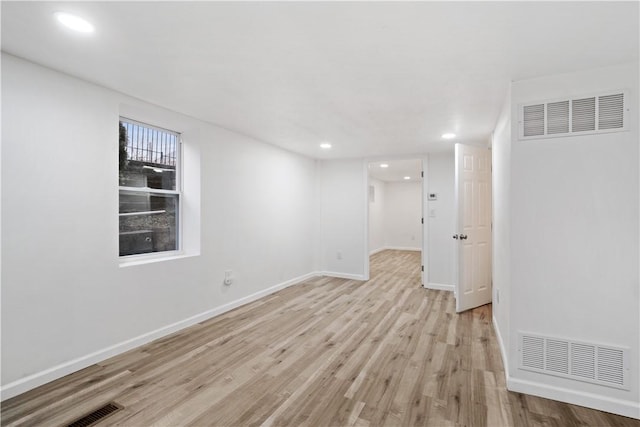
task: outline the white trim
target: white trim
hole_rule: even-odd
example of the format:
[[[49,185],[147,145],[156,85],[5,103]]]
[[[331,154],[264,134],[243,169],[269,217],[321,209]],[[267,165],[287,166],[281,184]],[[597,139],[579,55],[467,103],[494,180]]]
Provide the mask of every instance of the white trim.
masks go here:
[[[508,382],[509,378],[509,371],[508,367],[509,365],[506,351],[499,327],[498,326],[495,316],[492,316],[492,320],[493,326],[498,342],[501,354],[505,375],[505,381]]]
[[[122,191],[150,194],[161,194],[178,195],[182,194],[179,191],[175,190],[158,189],[149,187],[139,187],[119,186],[119,190]],[[137,215],[143,212],[136,212]],[[118,215],[123,215],[122,213]]]
[[[141,211],[137,212],[119,213],[119,217],[135,216],[140,215],[150,215],[166,213],[166,210],[156,210],[152,211]],[[129,233],[129,234],[133,233],[138,232],[137,229],[136,231],[124,232],[123,232],[119,234],[124,234]]]
[[[429,289],[440,290],[454,292],[455,288],[454,285],[447,284],[433,283],[429,282],[423,286],[424,288]]]
[[[198,253],[185,253],[182,251],[172,251],[168,252],[156,252],[148,254],[140,254],[128,256],[124,259],[119,259],[119,267],[127,267],[152,263],[175,260],[192,257],[201,255]]]
[[[373,255],[380,252],[387,250],[393,250],[412,251],[417,251],[419,252],[423,250],[421,248],[411,247],[398,247],[388,246],[384,246],[369,252],[369,256]]]
[[[159,126],[129,118],[125,116],[120,115],[119,121],[124,121],[137,126],[141,127],[145,127],[157,130],[162,132],[171,134],[179,138],[180,132]]]
[[[585,392],[553,386],[547,384],[507,377],[507,389],[511,391],[523,393],[572,404],[633,418],[640,419],[640,403],[626,400],[617,399]]]
[[[388,249],[386,247],[383,247],[376,249],[369,252],[369,254],[370,256],[383,251]]]
[[[317,275],[322,276],[327,276],[331,277],[347,279],[352,280],[365,281],[367,280],[363,274],[354,274],[346,273],[334,272],[326,271],[322,271],[317,273]]]
[[[424,155],[420,160],[421,164],[421,230],[422,234],[421,249],[421,285],[424,286],[428,282],[430,270],[429,265],[429,258],[428,254],[429,248],[429,221],[423,221],[427,216],[426,208],[428,203],[428,190],[429,188],[428,173],[429,168],[428,163],[429,158],[428,155]]]
[[[388,250],[392,250],[411,251],[418,251],[418,252],[422,251],[422,248],[416,247],[401,247],[391,246],[387,246],[383,249]]]
[[[364,227],[363,232],[364,236],[363,265],[363,278],[357,280],[370,280],[370,255],[368,254],[369,248],[369,210],[370,206],[368,190],[369,192],[369,175],[368,162],[366,159],[362,159],[362,168],[364,188],[364,219],[363,223]]]
[[[47,383],[90,366],[127,351],[209,319],[288,287],[305,281],[320,274],[312,272],[307,274],[294,278],[247,296],[185,319],[119,343],[28,376],[5,385],[0,388],[0,401],[13,397]]]

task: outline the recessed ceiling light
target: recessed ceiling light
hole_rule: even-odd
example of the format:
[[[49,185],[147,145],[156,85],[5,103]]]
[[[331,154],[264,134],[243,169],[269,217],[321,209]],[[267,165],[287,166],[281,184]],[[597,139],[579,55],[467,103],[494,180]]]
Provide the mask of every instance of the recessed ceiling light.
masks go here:
[[[384,163],[380,164],[380,167],[383,168],[388,168],[389,166],[388,164]]]
[[[441,136],[444,139],[452,139],[456,137],[456,134],[452,133],[446,133]]]
[[[405,180],[409,180],[412,178],[409,176],[404,176],[403,180],[404,179]]]
[[[320,148],[325,149],[329,149],[333,146],[329,143],[321,143],[320,146]]]
[[[63,12],[56,12],[55,15],[56,19],[62,24],[68,28],[78,32],[85,33],[90,33],[94,32],[94,26],[90,23],[84,19],[75,15]]]

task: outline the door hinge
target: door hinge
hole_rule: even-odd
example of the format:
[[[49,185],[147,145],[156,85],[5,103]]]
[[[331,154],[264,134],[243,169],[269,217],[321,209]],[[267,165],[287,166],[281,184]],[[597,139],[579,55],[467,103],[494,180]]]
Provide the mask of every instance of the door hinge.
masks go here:
[[[425,172],[421,171],[421,177],[424,178],[424,173]]]
[[[424,218],[421,218],[421,224],[424,224]]]
[[[421,271],[424,272],[424,265],[421,266]]]

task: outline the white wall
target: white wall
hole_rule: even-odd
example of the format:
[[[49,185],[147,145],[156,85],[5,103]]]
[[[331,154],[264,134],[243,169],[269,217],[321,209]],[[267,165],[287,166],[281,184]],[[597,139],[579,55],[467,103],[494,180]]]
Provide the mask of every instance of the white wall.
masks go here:
[[[636,64],[591,70],[518,82],[512,84],[511,118],[518,117],[517,107],[520,103],[628,89],[628,132],[521,141],[517,140],[518,120],[512,120],[510,211],[511,283],[508,348],[511,377],[509,383],[511,389],[542,395],[640,418],[639,367],[639,336],[640,314],[639,300],[638,241],[639,235],[638,68]],[[630,390],[621,390],[516,369],[518,357],[517,331],[524,331],[596,343],[628,347],[630,352]],[[501,154],[508,159],[508,149]]]
[[[492,209],[493,237],[492,248],[493,298],[492,308],[494,321],[501,346],[503,361],[508,364],[506,351],[509,347],[509,327],[511,291],[510,263],[511,259],[510,236],[510,200],[511,164],[511,89],[509,88],[502,110],[495,127],[492,140]],[[510,370],[514,366],[505,366],[505,370]]]
[[[428,224],[429,232],[428,282],[432,285],[442,285],[453,286],[453,263],[455,246],[452,237],[455,232],[455,201],[454,196],[455,174],[455,159],[453,151],[448,153],[434,153],[429,155],[428,162],[428,189],[427,193],[437,193],[437,200],[431,202],[425,196],[427,209],[425,213],[425,220]]]
[[[421,207],[422,199],[422,182],[385,182],[384,226],[385,247],[390,248],[406,250],[421,250],[422,246],[422,228],[421,219],[422,211]]]
[[[385,218],[384,214],[385,200],[385,183],[375,178],[369,177],[369,187],[374,189],[374,198],[369,198],[369,253],[375,253],[385,248]]]
[[[315,271],[315,253],[318,224],[317,178],[315,161],[190,118],[173,113],[114,92],[4,54],[2,58],[2,381],[4,398],[138,344],[177,327],[211,315],[242,301]],[[200,216],[202,222],[185,224],[187,257],[160,262],[124,267],[119,266],[118,253],[117,120],[123,110],[138,119],[184,132],[186,157],[185,208],[187,217]],[[221,284],[225,269],[234,270],[235,283],[228,288]]]
[[[367,278],[366,267],[366,259],[368,255],[366,233],[367,221],[367,201],[368,189],[366,185],[367,170],[365,161],[357,158],[347,160],[324,160],[318,162],[320,194],[321,253],[320,268],[326,273],[336,276],[363,280]]]

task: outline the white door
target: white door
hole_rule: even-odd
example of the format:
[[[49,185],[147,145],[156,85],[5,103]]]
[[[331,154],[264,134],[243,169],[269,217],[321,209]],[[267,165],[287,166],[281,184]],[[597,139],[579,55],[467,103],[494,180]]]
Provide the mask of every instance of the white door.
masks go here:
[[[456,230],[453,236],[456,247],[455,285],[456,299],[456,311],[460,312],[486,304],[491,302],[492,295],[491,282],[491,157],[489,149],[459,144],[455,144],[455,189],[456,211]]]

